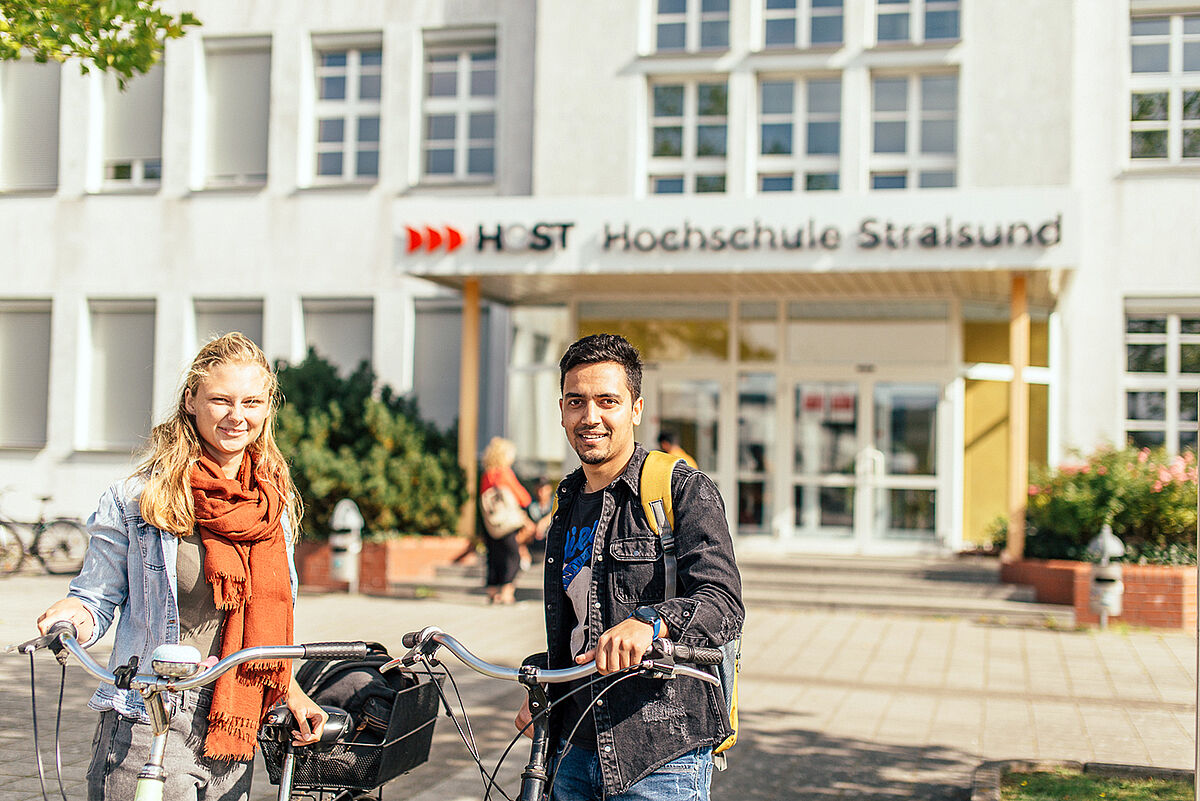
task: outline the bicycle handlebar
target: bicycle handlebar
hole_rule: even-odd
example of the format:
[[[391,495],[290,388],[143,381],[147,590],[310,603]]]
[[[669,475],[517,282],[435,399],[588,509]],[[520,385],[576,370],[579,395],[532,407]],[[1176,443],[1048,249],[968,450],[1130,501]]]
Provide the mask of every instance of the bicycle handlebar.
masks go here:
[[[597,672],[594,661],[575,667],[551,670],[530,665],[518,669],[490,663],[477,657],[458,641],[438,628],[431,626],[416,632],[406,633],[402,638],[403,645],[412,650],[404,656],[393,660],[380,667],[381,672],[400,665],[408,666],[421,659],[432,658],[439,647],[444,647],[470,668],[486,676],[520,682],[524,676],[532,676],[536,682],[543,684],[563,683],[585,678]],[[719,686],[719,678],[708,672],[676,663],[689,661],[701,664],[718,664],[722,656],[719,649],[686,646],[660,639],[655,641],[640,665],[644,669],[688,676]],[[657,660],[666,657],[668,664]]]
[[[9,646],[8,650],[29,653],[42,648],[49,648],[57,654],[64,649],[77,659],[86,671],[103,682],[138,689],[180,691],[210,684],[227,671],[245,662],[257,660],[300,659],[327,661],[350,658],[364,658],[369,652],[369,646],[363,641],[326,642],[281,646],[257,646],[237,651],[206,668],[202,663],[195,663],[196,672],[181,678],[170,678],[149,674],[141,674],[124,678],[98,664],[78,641],[76,627],[68,621],[55,621],[46,634],[17,645]]]

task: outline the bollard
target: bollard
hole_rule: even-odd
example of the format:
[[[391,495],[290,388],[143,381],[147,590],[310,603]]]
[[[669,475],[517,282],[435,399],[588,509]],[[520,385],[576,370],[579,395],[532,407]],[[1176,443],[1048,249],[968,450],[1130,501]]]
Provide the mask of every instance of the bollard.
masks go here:
[[[1106,627],[1108,617],[1121,615],[1123,611],[1123,598],[1124,586],[1122,578],[1122,567],[1119,563],[1118,564],[1093,565],[1090,595],[1090,603],[1092,610],[1100,614],[1101,628]]]
[[[329,538],[332,554],[331,574],[334,579],[347,582],[349,593],[358,593],[359,554],[361,550],[364,520],[357,506],[353,500],[347,498],[338,501],[334,508],[331,518],[331,533]]]
[[[1110,558],[1121,557],[1126,551],[1124,544],[1113,532],[1110,524],[1105,522],[1100,533],[1088,543],[1088,552],[1099,559],[1099,563],[1092,567],[1092,581],[1089,595],[1090,607],[1100,616],[1100,628],[1106,628],[1109,616],[1119,616],[1123,610],[1123,598],[1124,586],[1122,578],[1122,567],[1118,564],[1110,564]]]

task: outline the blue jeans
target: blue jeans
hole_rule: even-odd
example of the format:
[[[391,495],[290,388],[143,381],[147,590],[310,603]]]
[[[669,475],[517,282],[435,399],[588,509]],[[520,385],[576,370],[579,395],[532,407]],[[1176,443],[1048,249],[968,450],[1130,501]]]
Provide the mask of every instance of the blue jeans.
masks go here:
[[[608,796],[606,801],[708,801],[713,766],[711,747],[702,747],[674,759],[633,784],[624,792],[615,796]],[[558,755],[558,770],[554,780],[552,801],[603,801],[599,760],[596,753],[582,748],[573,747]]]

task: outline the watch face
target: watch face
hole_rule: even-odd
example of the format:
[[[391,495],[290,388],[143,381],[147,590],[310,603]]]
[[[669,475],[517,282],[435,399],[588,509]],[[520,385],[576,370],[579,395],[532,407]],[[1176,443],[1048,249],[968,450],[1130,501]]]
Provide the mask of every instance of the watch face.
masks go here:
[[[641,606],[634,610],[634,617],[643,622],[653,625],[659,618],[657,611],[653,607],[645,606]]]

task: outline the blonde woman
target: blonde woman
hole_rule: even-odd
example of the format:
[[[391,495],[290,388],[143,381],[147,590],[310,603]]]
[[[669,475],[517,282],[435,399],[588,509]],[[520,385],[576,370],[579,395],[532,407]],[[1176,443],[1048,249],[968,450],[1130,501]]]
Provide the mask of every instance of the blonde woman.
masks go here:
[[[55,620],[71,620],[85,646],[94,644],[117,619],[110,669],[137,655],[144,666],[159,643],[182,643],[196,646],[204,656],[222,657],[243,647],[293,643],[293,607],[297,590],[292,546],[302,510],[287,467],[275,441],[273,428],[279,400],[277,379],[260,348],[240,333],[231,333],[209,342],[197,354],[185,376],[175,409],[167,420],[153,428],[145,459],[132,476],[109,487],[89,521],[90,543],[81,574],[72,581],[66,598],[53,604],[37,620],[44,633]],[[178,703],[165,758],[167,801],[241,801],[248,798],[256,734],[265,710],[284,701],[298,720],[297,744],[316,741],[327,716],[297,685],[288,662],[253,662],[221,676],[213,687],[185,692]],[[88,705],[101,713],[87,777],[89,801],[133,797],[137,774],[148,755],[152,732],[140,695],[102,683]]]
[[[480,482],[481,504],[484,510],[484,522],[489,534],[486,540],[486,570],[485,589],[490,603],[510,605],[515,602],[515,589],[514,582],[520,566],[522,546],[533,536],[534,524],[525,511],[533,501],[527,490],[523,487],[512,469],[516,451],[513,442],[500,437],[494,437],[485,449],[482,458],[484,472]],[[500,530],[494,530],[488,519],[488,492],[494,488],[500,488],[522,509]]]

